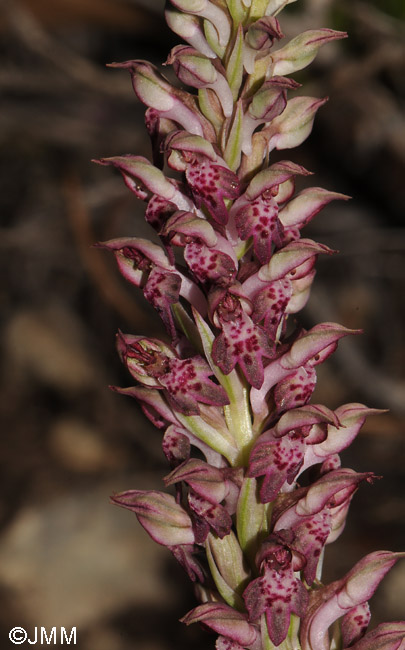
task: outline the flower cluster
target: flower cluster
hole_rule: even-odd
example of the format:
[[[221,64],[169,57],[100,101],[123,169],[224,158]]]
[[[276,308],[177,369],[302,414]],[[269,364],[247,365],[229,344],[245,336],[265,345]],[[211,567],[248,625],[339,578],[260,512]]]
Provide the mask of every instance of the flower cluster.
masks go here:
[[[311,63],[321,46],[347,34],[329,29],[309,30],[280,46],[283,35],[276,15],[293,0],[173,0],[166,12],[168,26],[187,43],[173,48],[167,60],[180,83],[173,86],[154,65],[139,59],[111,65],[129,70],[136,95],[147,107],[145,120],[152,144],[152,160],[130,154],[96,161],[117,168],[135,197],[146,202],[145,218],[160,237],[161,246],[141,238],[120,238],[98,245],[113,252],[121,272],[157,310],[167,330],[170,343],[140,335],[118,334],[118,353],[136,382],[134,387],[115,390],[136,398],[149,419],[163,432],[163,449],[172,470],[163,481],[173,492],[132,490],[113,496],[113,502],[134,512],[152,539],[168,548],[194,581],[200,604],[182,618],[185,624],[199,622],[217,633],[216,650],[285,650],[404,649],[405,623],[384,624],[367,633],[370,616],[367,601],[401,554],[382,551],[365,556],[344,578],[326,586],[320,579],[324,549],[341,534],[352,497],[362,482],[371,483],[376,476],[341,467],[339,453],[353,441],[367,416],[377,411],[355,402],[334,410],[310,402],[316,382],[316,367],[334,352],[341,338],[357,332],[328,321],[305,331],[293,317],[306,303],[314,277],[317,256],[335,251],[301,235],[301,230],[328,202],[349,197],[314,186],[295,193],[295,178],[311,173],[288,159],[270,163],[271,151],[295,148],[309,135],[317,109],[327,100],[294,94],[299,85],[289,75]]]

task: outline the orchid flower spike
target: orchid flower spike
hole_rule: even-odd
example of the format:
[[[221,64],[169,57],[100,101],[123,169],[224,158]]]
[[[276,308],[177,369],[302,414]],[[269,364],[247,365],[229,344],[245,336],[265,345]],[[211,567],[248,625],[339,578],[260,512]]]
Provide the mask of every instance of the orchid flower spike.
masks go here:
[[[95,162],[117,169],[136,199],[146,202],[145,219],[154,230],[154,241],[128,236],[96,244],[114,255],[120,272],[156,310],[168,332],[164,341],[141,334],[117,334],[118,353],[136,385],[112,390],[137,399],[144,413],[162,433],[162,449],[171,469],[163,480],[166,491],[131,489],[114,495],[111,502],[133,512],[151,538],[168,549],[193,581],[199,603],[181,619],[187,625],[197,622],[217,635],[215,650],[404,650],[405,622],[386,623],[368,631],[371,615],[368,601],[387,572],[404,554],[378,550],[362,559],[341,579],[327,585],[321,581],[325,547],[342,535],[352,498],[379,477],[341,466],[339,454],[351,444],[367,417],[381,411],[353,402],[334,409],[310,401],[317,382],[317,366],[326,361],[343,338],[360,332],[330,321],[303,328],[297,315],[309,300],[319,254],[329,256],[337,251],[300,233],[331,200],[348,200],[347,195],[316,187],[295,188],[312,173],[284,155],[274,160],[272,152],[295,148],[309,136],[316,114],[328,98],[306,96],[291,75],[310,64],[322,46],[346,37],[346,33],[328,29],[308,30],[283,43],[281,11],[295,0],[169,0],[165,11],[168,25],[184,42],[175,46],[168,55],[165,71],[141,59],[111,65],[129,72],[136,97],[146,106],[145,122],[151,141],[151,158],[130,154],[103,158]]]

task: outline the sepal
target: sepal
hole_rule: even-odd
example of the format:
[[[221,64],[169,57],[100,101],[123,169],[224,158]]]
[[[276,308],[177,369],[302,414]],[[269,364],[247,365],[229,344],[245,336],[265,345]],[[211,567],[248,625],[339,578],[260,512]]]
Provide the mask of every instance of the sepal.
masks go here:
[[[282,114],[275,118],[265,130],[268,137],[268,146],[269,150],[275,149],[280,150],[294,148],[302,144],[312,131],[313,122],[317,111],[321,106],[325,104],[328,98],[319,99],[299,96],[289,100],[285,109]]]
[[[388,623],[383,623],[379,625],[374,629],[369,632],[355,644],[350,646],[350,650],[405,650],[405,622],[392,622]],[[349,650],[346,646],[345,650]]]
[[[173,546],[194,544],[194,536],[191,519],[187,513],[175,500],[171,495],[156,491],[129,490],[112,496],[111,501],[116,505],[130,510],[135,513],[140,523],[149,534],[153,540],[162,545],[169,547]]]
[[[313,218],[329,203],[334,200],[347,200],[351,197],[340,193],[329,191],[322,188],[314,187],[310,188],[306,188],[293,198],[280,210],[279,217],[282,224],[290,238],[295,239],[301,228],[303,227]]]
[[[187,625],[198,622],[202,623],[219,634],[230,640],[240,644],[243,647],[252,645],[257,637],[256,628],[247,621],[247,616],[224,604],[219,603],[205,603],[198,606],[189,612],[180,620]]]
[[[232,530],[229,534],[221,539],[209,532],[206,542],[206,547],[207,557],[212,577],[220,594],[227,604],[240,611],[243,610],[244,606],[241,594],[249,577],[244,556],[237,539]]]
[[[204,55],[212,59],[217,56],[208,44],[203,31],[201,21],[198,16],[182,12],[167,4],[165,11],[166,22],[171,30]]]
[[[211,23],[212,29],[209,30],[211,38],[206,38],[219,57],[228,43],[231,32],[231,22],[229,14],[221,8],[208,0],[171,0],[173,5],[182,12],[196,15],[204,18]],[[212,36],[214,30],[216,36]]]
[[[356,606],[347,613],[342,619],[341,626],[343,647],[353,646],[354,643],[364,636],[371,618],[370,608],[367,602]]]
[[[198,547],[194,545],[179,545],[170,547],[170,550],[175,558],[183,568],[192,582],[203,583],[206,578],[205,571],[198,560],[196,550]]]
[[[143,60],[132,60],[121,63],[112,63],[109,67],[128,69],[131,75],[133,88],[139,100],[147,106],[154,109],[161,115],[174,121],[191,133],[202,136],[207,135],[213,137],[213,131],[211,126],[199,112],[194,97],[188,93],[173,86],[160,74],[155,65]]]
[[[312,62],[316,56],[320,47],[325,44],[334,40],[346,38],[348,33],[325,28],[317,30],[310,30],[306,31],[294,38],[282,48],[272,53],[273,65],[272,73],[275,75],[285,75],[295,72],[304,68]]]
[[[300,638],[302,650],[330,650],[328,631],[329,627],[339,618],[345,615],[354,608],[367,602],[375,592],[379,584],[388,571],[393,567],[397,560],[405,555],[401,553],[394,553],[387,551],[379,551],[370,554],[361,559],[342,579],[313,592],[306,615],[302,622]],[[384,637],[377,632],[373,632],[371,638],[367,635],[351,647],[361,650],[383,648],[385,645],[371,644],[370,640]]]

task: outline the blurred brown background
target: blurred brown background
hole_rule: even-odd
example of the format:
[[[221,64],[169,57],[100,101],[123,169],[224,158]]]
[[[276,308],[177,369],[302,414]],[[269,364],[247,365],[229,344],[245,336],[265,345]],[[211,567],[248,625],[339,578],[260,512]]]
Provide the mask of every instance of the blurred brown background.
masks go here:
[[[1,167],[1,340],[2,344],[0,456],[2,483],[0,494],[0,648],[12,648],[7,632],[14,626],[77,627],[77,647],[81,650],[160,650],[213,647],[214,641],[196,629],[186,629],[176,620],[194,605],[191,587],[167,551],[153,544],[130,514],[108,505],[110,493],[129,488],[161,488],[160,478],[168,471],[159,448],[160,436],[144,418],[133,401],[111,393],[106,386],[131,384],[116,357],[113,339],[118,328],[134,333],[160,334],[161,326],[139,294],[121,280],[110,257],[90,247],[93,242],[123,235],[147,235],[142,206],[112,171],[89,163],[91,158],[130,152],[149,156],[149,147],[143,126],[143,107],[135,100],[127,73],[104,68],[105,63],[139,57],[161,63],[178,40],[165,26],[160,0],[4,0],[0,3],[1,67],[0,157]],[[364,329],[364,336],[342,342],[338,352],[320,371],[316,400],[332,407],[352,400],[391,410],[389,414],[371,419],[343,461],[357,470],[372,470],[385,479],[358,490],[344,536],[326,553],[326,579],[336,579],[364,554],[378,548],[405,549],[404,464],[405,409],[404,342],[405,232],[403,226],[405,202],[405,7],[402,0],[301,0],[282,13],[281,23],[288,36],[321,25],[350,31],[350,40],[326,46],[310,69],[297,75],[307,94],[330,96],[307,143],[289,155],[316,173],[313,183],[354,196],[349,204],[331,205],[304,233],[341,251],[334,259],[320,260],[313,295],[302,319],[308,326],[325,319]],[[372,603],[376,621],[405,617],[405,565],[401,565],[386,580]]]

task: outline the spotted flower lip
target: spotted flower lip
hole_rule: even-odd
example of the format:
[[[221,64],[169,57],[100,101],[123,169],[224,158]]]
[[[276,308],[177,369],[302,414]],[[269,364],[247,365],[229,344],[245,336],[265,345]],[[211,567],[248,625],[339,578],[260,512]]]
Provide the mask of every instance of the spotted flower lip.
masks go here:
[[[305,612],[308,600],[308,594],[302,582],[293,574],[292,553],[288,545],[280,543],[278,536],[274,536],[278,543],[273,544],[273,548],[267,550],[265,558],[262,562],[262,576],[250,582],[243,595],[249,615],[249,620],[253,622],[258,620],[262,614],[265,614],[268,633],[270,638],[274,645],[279,646],[287,636],[291,612],[301,617]]]
[[[168,398],[174,407],[187,415],[196,414],[200,412],[198,402],[219,406],[223,406],[229,403],[229,399],[222,387],[216,384],[208,378],[213,374],[207,363],[202,357],[194,356],[196,357],[185,359],[172,359],[169,363],[169,371],[164,375],[159,378],[159,383],[168,391]]]
[[[265,331],[259,326],[255,325],[243,307],[243,294],[238,295],[239,291],[236,285],[222,291],[213,291],[211,295],[211,309],[213,316],[213,320],[217,323],[221,330],[220,334],[215,338],[212,349],[212,358],[226,376],[238,365],[252,386],[259,388],[263,382],[263,358],[271,358],[274,353]]]
[[[147,240],[139,238],[119,238],[97,244],[97,248],[104,248],[114,252],[119,270],[126,279],[136,286],[142,288],[145,297],[159,313],[173,340],[177,339],[177,333],[172,311],[173,306],[178,304],[181,295],[202,312],[206,313],[206,300],[200,288],[173,265],[161,247]]]
[[[156,339],[149,339],[145,337],[124,335],[120,333],[118,337],[118,349],[120,354],[134,378],[144,385],[166,391],[167,398],[174,408],[187,415],[198,414],[200,411],[198,402],[219,406],[225,405],[230,402],[223,388],[209,379],[213,373],[206,361],[200,356],[195,356],[191,358],[179,359],[171,347],[165,345]]]
[[[207,160],[197,165],[190,165],[186,171],[186,178],[194,199],[198,207],[203,206],[205,207],[214,221],[221,225],[225,225],[228,220],[228,212],[223,199],[235,199],[239,196],[240,186],[238,177],[228,168],[222,165],[213,163]]]
[[[196,217],[195,213],[178,211],[170,217],[161,232],[167,238],[171,245],[184,247],[184,259],[192,275],[205,286],[210,283],[226,286],[232,284],[236,277],[238,261],[233,248],[227,239],[215,231],[212,225],[205,219]]]

